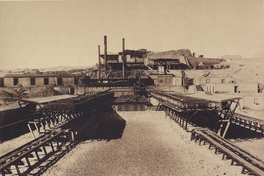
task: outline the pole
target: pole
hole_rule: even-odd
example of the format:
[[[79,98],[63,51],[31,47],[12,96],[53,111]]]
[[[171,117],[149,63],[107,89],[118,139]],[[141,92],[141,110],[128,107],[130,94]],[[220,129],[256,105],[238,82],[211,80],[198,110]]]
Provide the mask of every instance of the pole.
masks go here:
[[[100,45],[98,45],[98,79],[102,78],[101,77],[101,68],[100,55]]]
[[[107,71],[107,36],[104,36],[104,65],[105,75]]]
[[[123,37],[122,42],[122,58],[123,62],[122,67],[123,75],[123,79],[125,79],[125,40]]]

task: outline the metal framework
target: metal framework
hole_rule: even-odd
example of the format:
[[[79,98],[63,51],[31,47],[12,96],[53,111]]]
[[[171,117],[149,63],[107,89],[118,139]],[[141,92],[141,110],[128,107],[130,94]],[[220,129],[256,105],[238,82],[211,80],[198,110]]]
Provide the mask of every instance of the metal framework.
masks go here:
[[[166,113],[168,115],[181,126],[187,130],[188,124],[192,118],[195,118],[201,114],[206,114],[206,118],[212,118],[216,119],[221,124],[218,130],[218,134],[224,137],[226,134],[235,111],[239,104],[240,97],[226,97],[224,98],[214,97],[211,95],[207,98],[205,94],[203,96],[191,95],[175,94],[158,91],[152,91],[151,96],[158,100],[160,104],[158,111],[162,106]]]
[[[53,153],[58,150],[60,150],[61,146],[65,143],[65,140],[61,140],[66,138],[64,130],[53,130],[55,131],[49,133],[44,136],[41,136],[28,143],[27,143],[20,147],[0,157],[0,172],[1,172],[3,176],[7,174],[12,174],[11,167],[11,166],[15,166],[16,171],[19,176],[21,174],[21,170],[27,170],[32,168],[36,162],[42,160],[42,159],[47,157],[52,153]],[[21,168],[18,166],[22,165],[25,165],[25,161],[26,162],[28,167]],[[32,158],[36,157],[38,161],[34,160],[34,161],[29,158]],[[43,157],[40,156],[42,155]]]
[[[34,138],[32,141],[0,157],[0,172],[2,175],[11,174],[11,166],[14,166],[18,175],[28,173],[40,162],[46,159],[56,152],[60,150],[62,146],[67,143],[71,144],[72,143],[78,142],[78,137],[81,137],[82,133],[85,129],[85,125],[96,111],[96,109],[111,107],[114,95],[114,93],[109,91],[105,91],[94,94],[69,97],[63,96],[21,100],[20,104],[26,103],[38,107],[35,112],[33,112],[27,116],[28,122],[28,127]],[[19,165],[25,165],[25,161],[28,167],[20,169]],[[34,129],[34,126],[39,135],[38,137],[33,133]],[[38,161],[29,159],[36,157]],[[49,150],[47,150],[47,146],[49,146]]]
[[[263,134],[264,132],[264,121],[250,116],[241,114],[235,113],[231,119],[231,122],[239,126],[241,126],[250,130],[261,133]]]

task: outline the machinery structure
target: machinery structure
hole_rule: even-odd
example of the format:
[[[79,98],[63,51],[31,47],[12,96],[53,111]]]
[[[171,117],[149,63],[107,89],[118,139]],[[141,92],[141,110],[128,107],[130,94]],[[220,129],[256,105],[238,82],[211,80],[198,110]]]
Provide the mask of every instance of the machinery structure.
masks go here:
[[[28,114],[25,120],[30,131],[34,139],[20,147],[0,157],[0,173],[4,175],[13,173],[12,168],[14,165],[15,170],[18,175],[24,174],[28,174],[42,162],[61,150],[63,146],[67,145],[66,148],[74,145],[79,142],[86,128],[87,123],[90,123],[90,119],[98,112],[103,111],[106,109],[111,108],[114,94],[113,92],[106,91],[102,92],[99,92],[95,94],[76,96],[67,95],[48,97],[29,99],[24,99],[20,100],[20,105],[27,104],[31,106],[36,106],[35,111]],[[26,162],[28,167],[19,168],[20,165],[26,165]],[[33,134],[36,130],[38,134]],[[29,158],[37,158],[32,160]]]
[[[207,127],[224,137],[225,136],[234,114],[237,107],[238,107],[241,97],[229,96],[214,96],[210,95],[206,96],[205,94],[199,94],[183,95],[175,93],[169,93],[158,91],[152,91],[151,96],[155,98],[159,101],[160,105],[158,108],[163,108],[167,114],[172,118],[177,120],[180,124],[183,127],[187,130],[188,123],[192,123],[199,126]]]
[[[159,101],[158,110],[164,110],[172,119],[177,121],[183,127],[187,130],[187,125],[189,123],[195,126],[204,127],[208,128],[220,135],[220,136],[225,137],[229,128],[230,124],[234,124],[262,134],[264,133],[264,122],[263,120],[240,114],[235,112],[239,104],[239,100],[242,98],[238,96],[211,95],[207,95],[203,92],[194,94],[185,95],[177,93],[169,93],[153,90],[150,95]]]
[[[104,53],[100,54],[100,46],[98,46],[98,68],[89,70],[89,74],[85,76],[78,76],[81,80],[81,85],[85,88],[107,88],[107,90],[98,92],[79,95],[64,95],[48,97],[43,97],[19,100],[20,110],[24,113],[23,120],[14,123],[16,124],[22,122],[26,124],[34,139],[30,142],[0,157],[0,172],[2,175],[11,174],[15,170],[18,175],[23,174],[29,174],[31,170],[37,167],[41,161],[46,159],[63,148],[67,144],[69,148],[75,145],[79,141],[87,127],[87,125],[97,112],[104,112],[103,116],[114,116],[115,112],[112,107],[119,111],[145,111],[150,104],[150,98],[155,98],[159,103],[156,110],[163,110],[167,116],[188,131],[192,131],[192,140],[209,143],[209,149],[214,145],[216,153],[220,151],[223,153],[223,158],[227,156],[232,158],[232,163],[236,162],[243,164],[242,174],[246,170],[252,171],[257,175],[262,175],[264,164],[244,151],[241,151],[224,139],[231,124],[235,124],[263,134],[264,130],[264,122],[261,120],[235,113],[241,98],[240,96],[215,95],[210,95],[202,90],[201,86],[193,85],[193,79],[187,78],[183,69],[181,72],[182,76],[174,80],[180,83],[176,85],[185,90],[191,86],[199,87],[200,91],[192,94],[182,94],[175,91],[168,91],[156,88],[155,86],[168,87],[172,85],[174,75],[168,72],[175,69],[200,68],[211,67],[212,65],[219,64],[222,60],[216,59],[212,60],[205,58],[192,56],[189,50],[178,50],[176,53],[179,58],[163,57],[153,54],[150,66],[146,63],[145,58],[148,58],[149,51],[144,49],[136,50],[131,50],[125,49],[125,38],[122,39],[122,52],[116,53],[111,53],[107,52],[107,37],[104,35]],[[28,167],[21,170],[20,165],[27,165]],[[189,126],[200,127],[190,130]],[[103,111],[109,109],[113,110],[111,113]],[[78,79],[71,78],[74,82]],[[63,82],[61,77],[58,82]],[[150,73],[158,69],[158,72]],[[175,52],[168,52],[172,55]],[[152,79],[151,75],[156,78]],[[42,154],[45,156],[41,159]],[[7,124],[10,126],[15,124]],[[37,158],[34,160],[29,158]]]

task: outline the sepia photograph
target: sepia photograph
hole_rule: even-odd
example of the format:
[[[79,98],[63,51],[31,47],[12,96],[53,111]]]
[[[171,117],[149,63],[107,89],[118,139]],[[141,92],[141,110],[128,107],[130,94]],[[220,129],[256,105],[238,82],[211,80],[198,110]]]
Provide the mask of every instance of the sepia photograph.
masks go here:
[[[264,176],[264,0],[87,0],[0,0],[0,175],[5,176],[21,175],[44,176],[114,176],[118,175],[139,176]]]

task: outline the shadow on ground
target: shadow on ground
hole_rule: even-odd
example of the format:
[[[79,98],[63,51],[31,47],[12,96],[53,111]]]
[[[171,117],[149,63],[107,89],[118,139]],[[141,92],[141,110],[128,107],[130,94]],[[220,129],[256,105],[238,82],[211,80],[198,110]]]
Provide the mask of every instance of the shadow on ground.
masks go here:
[[[231,124],[230,125],[230,126],[227,132],[226,137],[226,138],[233,139],[239,138],[242,139],[259,138],[264,137],[264,134],[251,130],[248,129],[237,125]]]
[[[83,136],[83,140],[89,140],[87,139],[98,140],[106,140],[108,141],[113,139],[117,139],[121,138],[126,125],[126,121],[115,111],[113,110],[111,111],[103,112],[99,112],[95,115],[94,120],[89,123],[86,128],[85,132]]]

